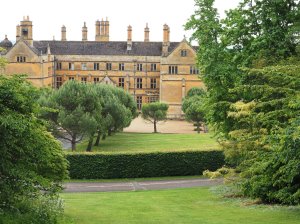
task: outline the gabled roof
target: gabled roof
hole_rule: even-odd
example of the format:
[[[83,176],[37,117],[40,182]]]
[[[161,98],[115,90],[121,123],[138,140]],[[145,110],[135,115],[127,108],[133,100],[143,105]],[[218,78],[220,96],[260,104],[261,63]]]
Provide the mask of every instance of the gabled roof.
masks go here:
[[[41,51],[40,51],[36,48],[35,47],[30,45],[28,42],[21,38],[21,39],[18,40],[6,53],[6,55],[17,45],[20,43],[22,43],[26,45],[34,54],[39,55],[40,55]]]
[[[56,55],[123,55],[146,56],[162,56],[162,42],[132,42],[132,51],[127,51],[127,41],[120,42],[116,41],[103,42],[89,41],[34,41],[33,45],[35,49],[43,54],[47,54],[47,47],[49,43],[51,54]],[[170,42],[169,52],[172,52],[181,42]]]

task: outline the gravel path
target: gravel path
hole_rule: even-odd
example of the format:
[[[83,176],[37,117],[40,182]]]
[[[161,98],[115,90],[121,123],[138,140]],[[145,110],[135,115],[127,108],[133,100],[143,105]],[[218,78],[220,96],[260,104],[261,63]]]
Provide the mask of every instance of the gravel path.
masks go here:
[[[173,120],[166,120],[168,121],[158,123],[157,128],[158,132],[163,133],[183,133],[181,134],[190,133],[195,133],[193,124],[185,121]],[[144,120],[139,116],[138,118],[134,119],[129,127],[124,129],[124,132],[129,132],[148,133],[152,133],[153,131],[153,124],[149,122]]]
[[[102,183],[98,182],[76,183],[68,183],[64,184],[64,192],[72,193],[79,192],[101,192],[124,191],[135,191],[165,189],[188,188],[204,186],[211,186],[218,185],[223,183],[223,179],[215,179],[215,180],[199,178],[200,179],[191,179],[169,180],[147,181],[142,181],[120,182],[112,182]]]

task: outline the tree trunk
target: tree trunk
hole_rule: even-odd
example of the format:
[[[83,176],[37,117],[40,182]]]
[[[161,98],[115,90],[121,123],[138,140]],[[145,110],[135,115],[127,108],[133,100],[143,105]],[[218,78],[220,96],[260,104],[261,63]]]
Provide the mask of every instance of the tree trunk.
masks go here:
[[[200,131],[200,122],[198,122],[196,123],[197,127],[197,132],[199,135]]]
[[[111,129],[108,129],[108,136],[111,136],[112,134],[112,133]]]
[[[102,137],[102,140],[105,140],[106,138],[106,133],[104,133]]]
[[[91,152],[92,150],[93,141],[94,137],[94,133],[90,136],[89,140],[88,145],[86,149],[87,152]]]
[[[101,131],[98,131],[97,134],[96,142],[95,142],[94,146],[99,146],[100,145]]]
[[[157,122],[158,121],[154,120],[154,133],[157,133]]]
[[[204,133],[208,133],[208,129],[207,125],[203,124],[204,129]]]
[[[76,135],[73,135],[72,138],[71,142],[72,152],[76,150]]]

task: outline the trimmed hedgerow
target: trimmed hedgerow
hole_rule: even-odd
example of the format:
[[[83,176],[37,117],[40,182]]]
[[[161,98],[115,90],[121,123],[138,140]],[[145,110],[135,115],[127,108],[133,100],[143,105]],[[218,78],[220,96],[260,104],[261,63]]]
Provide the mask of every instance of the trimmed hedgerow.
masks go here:
[[[206,169],[213,171],[223,166],[224,164],[224,155],[222,151],[186,151],[184,152],[162,152],[146,153],[124,154],[103,154],[99,153],[89,154],[85,153],[71,154],[67,154],[67,159],[69,162],[69,174],[71,179],[100,179],[123,178],[153,177],[174,176],[199,175]]]

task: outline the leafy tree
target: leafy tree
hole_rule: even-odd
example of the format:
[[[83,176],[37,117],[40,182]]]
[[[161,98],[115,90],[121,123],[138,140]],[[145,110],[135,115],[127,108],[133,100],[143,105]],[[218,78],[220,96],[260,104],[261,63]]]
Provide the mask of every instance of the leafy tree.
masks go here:
[[[206,91],[202,88],[194,87],[192,88],[188,91],[188,92],[186,97],[199,96],[204,96],[206,95]]]
[[[154,102],[155,103],[150,103],[142,106],[142,115],[143,119],[149,121],[154,124],[154,133],[157,133],[157,122],[164,120],[167,118],[168,105],[164,103]]]
[[[272,145],[272,150],[260,151],[258,157],[250,168],[246,174],[247,178],[242,185],[242,189],[245,195],[255,198],[261,198],[262,202],[272,203],[295,204],[300,204],[300,151],[299,149],[300,145],[299,130],[300,122],[299,117],[292,121],[287,128],[278,133],[274,133],[270,142]]]
[[[0,72],[2,68],[3,69],[7,63],[7,62],[6,58],[2,57],[1,58],[1,53],[6,51],[6,50],[0,47]]]
[[[97,132],[97,136],[95,146],[99,146],[101,135],[105,138],[106,134],[110,134],[113,132],[122,131],[125,127],[129,126],[133,118],[135,118],[137,114],[137,108],[132,96],[126,92],[122,89],[107,85],[99,84],[100,85],[95,85],[96,91],[103,99],[102,102],[102,110],[101,115],[103,118],[99,124]],[[92,142],[89,143],[92,144]]]
[[[15,224],[18,216],[21,222],[40,223],[56,223],[57,219],[57,209],[59,209],[58,196],[57,194],[61,187],[60,183],[67,177],[67,163],[65,159],[60,145],[46,129],[43,122],[35,116],[39,109],[37,102],[39,96],[37,90],[32,85],[25,81],[25,76],[14,76],[9,78],[0,75],[0,149],[1,153],[0,162],[0,222],[2,222],[2,214],[13,214],[12,218]],[[22,220],[22,217],[26,217],[30,220]],[[53,207],[44,206],[47,204]]]
[[[182,109],[185,114],[185,119],[189,121],[195,122],[197,133],[200,133],[201,127],[203,124],[204,126],[205,118],[205,109],[206,111],[205,104],[205,97],[206,93],[204,89],[200,88],[193,88],[188,91],[186,98],[183,100]]]
[[[197,133],[200,133],[202,123],[203,124],[204,124],[205,118],[205,110],[204,106],[203,97],[199,96],[191,96],[193,97],[186,98],[183,102],[182,108],[184,113],[185,113],[185,118],[187,121],[191,121],[195,123],[196,127]]]
[[[45,100],[41,100],[41,102],[45,102],[47,106],[51,108],[43,114],[50,122],[53,134],[58,137],[71,142],[73,152],[76,148],[76,144],[81,141],[84,137],[91,136],[96,132],[98,123],[101,121],[101,102],[96,92],[93,84],[86,84],[73,81],[69,81],[62,86],[59,90],[55,91]]]
[[[290,189],[297,187],[292,184],[286,187],[283,183],[290,180],[288,176],[281,176],[281,184],[277,185],[276,178],[268,178],[263,172],[275,174],[279,176],[278,169],[284,169],[288,163],[272,161],[277,157],[284,156],[291,148],[277,146],[276,141],[270,141],[275,137],[279,139],[284,138],[284,130],[289,130],[290,121],[299,117],[299,52],[297,48],[299,28],[299,1],[292,0],[288,1],[282,0],[274,1],[264,0],[243,0],[237,8],[227,12],[225,20],[220,20],[217,11],[213,6],[214,0],[195,0],[197,9],[186,25],[186,29],[194,29],[193,39],[198,41],[199,47],[197,58],[203,79],[208,91],[208,98],[207,102],[208,110],[206,116],[209,122],[223,140],[227,160],[234,164],[241,173],[242,189],[245,195],[261,198],[264,202],[276,202],[288,204],[297,203],[297,192]],[[292,183],[300,173],[294,172]],[[259,180],[256,175],[260,176]]]

